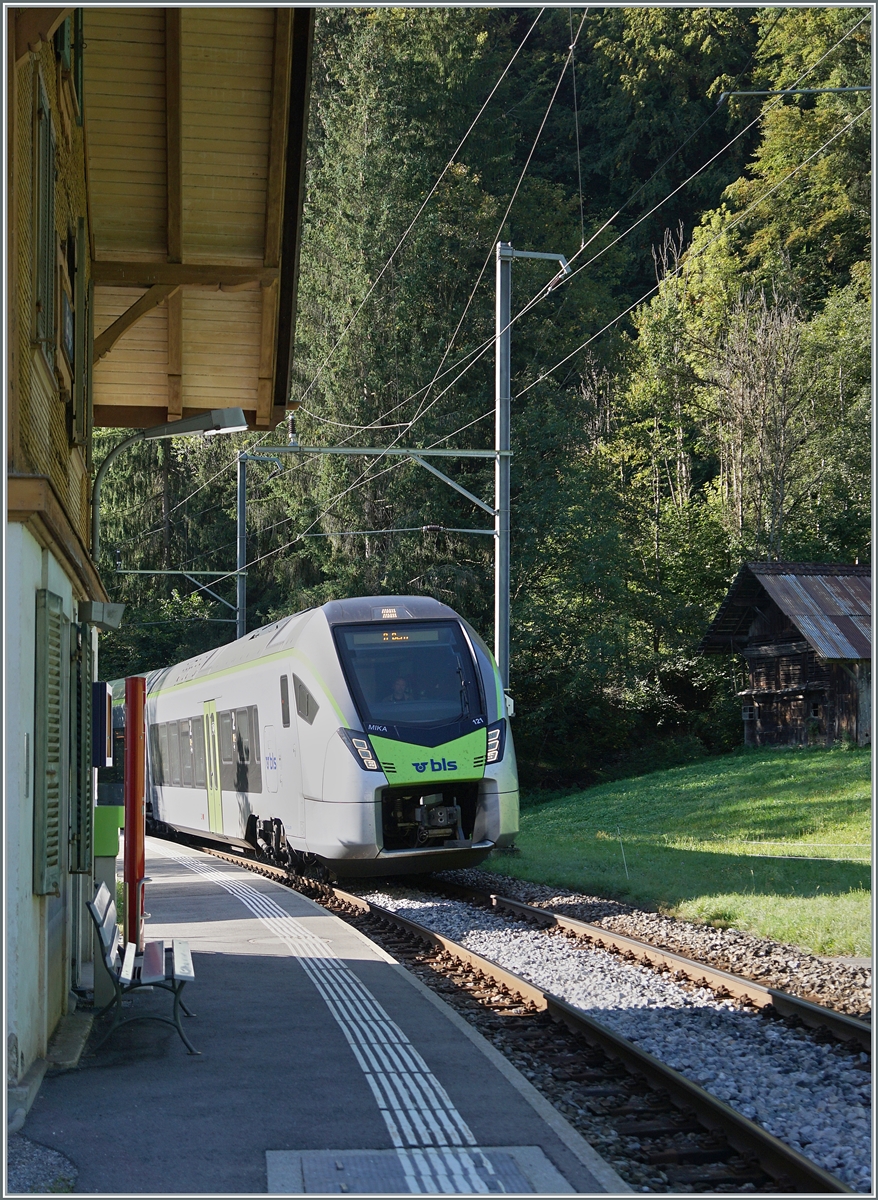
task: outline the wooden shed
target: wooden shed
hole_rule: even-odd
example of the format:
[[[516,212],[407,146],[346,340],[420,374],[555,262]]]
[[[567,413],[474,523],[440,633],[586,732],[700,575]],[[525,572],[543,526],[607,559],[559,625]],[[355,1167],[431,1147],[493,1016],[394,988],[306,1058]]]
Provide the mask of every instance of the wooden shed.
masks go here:
[[[741,700],[745,744],[754,746],[820,743],[831,744],[848,738],[861,746],[871,742],[871,570],[870,566],[771,562],[743,565],[699,647],[703,653],[730,653],[744,656],[747,684],[738,694]]]

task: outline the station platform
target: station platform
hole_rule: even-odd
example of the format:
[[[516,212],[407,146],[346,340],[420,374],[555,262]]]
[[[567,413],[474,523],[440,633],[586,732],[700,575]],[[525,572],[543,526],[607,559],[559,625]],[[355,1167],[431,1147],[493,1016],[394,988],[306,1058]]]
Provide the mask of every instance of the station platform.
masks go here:
[[[172,843],[147,839],[147,938],[188,939],[196,973],[182,997],[197,1016],[184,1019],[186,1032],[200,1054],[190,1056],[174,1028],[151,1020],[121,1027],[94,1053],[88,1046],[77,1069],[46,1077],[22,1130],[28,1138],[65,1154],[79,1168],[77,1191],[101,1194],[480,1194],[618,1194],[632,1190],[503,1056],[408,971],[351,927],[295,891],[221,860]],[[167,992],[134,992],[130,1013],[170,1014]],[[90,1046],[102,1037],[103,1021],[92,1035]]]

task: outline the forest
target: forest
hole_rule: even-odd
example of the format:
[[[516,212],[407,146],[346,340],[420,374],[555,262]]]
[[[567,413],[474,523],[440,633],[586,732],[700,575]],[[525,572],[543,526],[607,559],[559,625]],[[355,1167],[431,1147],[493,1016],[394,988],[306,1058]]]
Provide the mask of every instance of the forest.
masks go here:
[[[119,457],[102,489],[102,574],[113,599],[128,604],[122,630],[100,635],[100,678],[146,671],[233,639],[232,611],[181,575],[137,575],[117,571],[216,571],[212,592],[234,602],[235,524],[235,455],[297,438],[305,446],[487,448],[494,442],[494,245],[565,254],[572,273],[551,290],[552,263],[520,260],[513,267],[512,388],[512,692],[521,781],[532,789],[578,785],[726,751],[741,742],[740,664],[696,647],[743,561],[870,561],[871,95],[860,89],[872,79],[870,7],[776,8],[326,8],[317,10],[291,420],[273,432],[143,443]],[[248,629],[331,599],[362,594],[429,594],[453,606],[493,641],[493,539],[452,530],[483,528],[491,519],[434,477],[406,459],[286,454],[277,461],[250,462],[248,473]],[[491,498],[494,464],[471,457],[443,464],[470,492]],[[124,432],[97,430],[96,464]]]

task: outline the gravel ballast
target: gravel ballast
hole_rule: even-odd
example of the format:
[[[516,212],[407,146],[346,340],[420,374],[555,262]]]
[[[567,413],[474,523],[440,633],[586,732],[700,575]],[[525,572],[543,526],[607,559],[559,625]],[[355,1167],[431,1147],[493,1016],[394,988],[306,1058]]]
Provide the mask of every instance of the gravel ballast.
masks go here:
[[[39,1144],[20,1134],[15,1134],[7,1139],[7,1194],[59,1193],[73,1192],[79,1172],[72,1162],[59,1152]]]
[[[858,1191],[870,1192],[870,1093],[869,1056],[746,1010],[704,988],[685,987],[645,966],[628,963],[605,951],[500,916],[482,908],[401,888],[361,891],[370,900],[445,935],[571,1003],[688,1076]]]
[[[616,901],[529,882],[477,869],[441,873],[437,878],[484,890],[613,930],[744,977],[854,1016],[867,1017],[871,1014],[872,972],[868,965],[817,957],[795,947],[739,930],[719,928],[663,916]]]

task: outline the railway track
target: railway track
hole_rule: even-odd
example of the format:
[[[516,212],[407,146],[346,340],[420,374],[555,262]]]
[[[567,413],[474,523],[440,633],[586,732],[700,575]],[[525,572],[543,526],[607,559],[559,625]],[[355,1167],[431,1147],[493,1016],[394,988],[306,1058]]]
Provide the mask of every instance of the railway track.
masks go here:
[[[404,963],[456,1007],[513,1060],[529,1064],[524,1073],[556,1103],[561,1095],[560,1111],[606,1154],[603,1144],[636,1167],[633,1174],[646,1182],[646,1190],[699,1192],[714,1191],[849,1193],[853,1189],[679,1072],[572,1005],[437,932],[340,888],[291,874],[284,869],[201,844],[201,850],[300,890],[352,923]],[[714,985],[727,989],[730,979],[781,1012],[770,990],[685,959],[687,978],[703,981],[706,971],[724,977]],[[834,1020],[841,1015],[789,996],[796,1005],[805,1005],[812,1025],[824,1010],[832,1016],[822,1027],[854,1036],[849,1025]],[[614,947],[620,953],[661,953],[665,959],[683,959],[640,943]],[[550,919],[577,927],[586,925],[533,908],[544,925]],[[530,906],[507,900],[510,915],[529,917]],[[595,935],[633,944],[594,926]],[[569,936],[591,936],[590,931],[567,929]],[[731,993],[754,1004],[760,1002],[739,991]],[[501,908],[499,897],[487,897],[492,907]],[[624,1170],[618,1157],[612,1165]]]
[[[615,952],[625,958],[676,974],[699,986],[707,986],[722,995],[727,995],[761,1009],[771,1008],[781,1016],[797,1019],[810,1028],[827,1030],[840,1040],[857,1044],[864,1050],[871,1051],[871,1023],[788,993],[730,973],[690,958],[592,924],[489,892],[442,882],[430,884],[429,889],[440,895],[487,907],[546,928],[552,928],[601,948]]]

